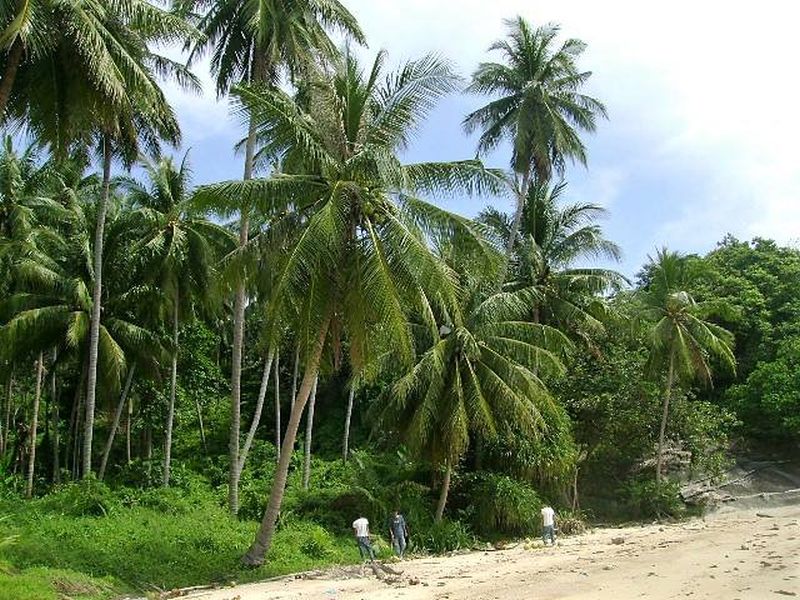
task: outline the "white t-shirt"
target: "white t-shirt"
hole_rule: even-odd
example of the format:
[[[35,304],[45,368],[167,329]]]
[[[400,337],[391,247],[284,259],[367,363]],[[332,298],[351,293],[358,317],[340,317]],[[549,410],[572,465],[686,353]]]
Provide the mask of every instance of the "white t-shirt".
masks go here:
[[[362,518],[357,519],[353,522],[352,526],[355,530],[356,537],[367,537],[369,534],[369,523],[367,519],[362,517]]]
[[[547,527],[548,526],[554,526],[554,510],[549,506],[545,506],[541,511],[542,518],[543,522],[543,526]]]

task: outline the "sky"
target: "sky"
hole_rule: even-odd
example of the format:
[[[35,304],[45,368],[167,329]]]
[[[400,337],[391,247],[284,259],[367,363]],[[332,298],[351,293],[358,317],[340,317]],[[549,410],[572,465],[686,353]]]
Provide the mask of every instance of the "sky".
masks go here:
[[[593,202],[608,208],[609,216],[603,224],[607,236],[622,247],[624,256],[619,270],[631,277],[661,245],[684,252],[708,252],[727,232],[745,240],[759,235],[797,246],[800,235],[800,170],[795,146],[800,138],[800,113],[795,40],[800,4],[781,0],[750,2],[705,0],[660,2],[546,0],[343,0],[365,30],[369,45],[364,56],[373,56],[380,48],[388,51],[391,65],[435,51],[453,61],[461,75],[467,79],[479,62],[500,59],[486,52],[490,43],[506,34],[503,19],[521,15],[534,24],[559,23],[564,37],[577,37],[589,44],[579,66],[594,73],[585,91],[606,103],[610,118],[584,139],[588,148],[588,166],[569,167],[567,201]],[[200,97],[169,88],[168,95],[179,114],[197,183],[241,177],[243,159],[231,149],[243,135],[242,125],[231,116],[227,99],[216,100],[206,64],[199,63],[196,70],[208,90]],[[464,135],[461,119],[486,99],[457,94],[441,101],[404,157],[408,162],[473,158],[477,139]],[[474,217],[487,203],[510,209],[508,200],[451,198],[437,203],[462,214]],[[507,146],[484,158],[488,166],[507,168],[510,155]]]

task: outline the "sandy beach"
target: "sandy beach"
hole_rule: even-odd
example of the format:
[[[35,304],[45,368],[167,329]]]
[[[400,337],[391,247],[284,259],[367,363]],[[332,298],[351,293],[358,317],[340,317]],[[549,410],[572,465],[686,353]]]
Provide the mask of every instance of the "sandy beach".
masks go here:
[[[646,598],[653,599],[759,599],[800,597],[800,505],[746,510],[725,510],[700,519],[674,524],[595,530],[585,535],[560,539],[556,547],[543,547],[540,541],[504,550],[408,560],[392,566],[403,574],[379,580],[366,568],[362,577],[347,577],[345,569],[305,578],[293,576],[274,581],[198,593],[189,597],[195,600],[351,600],[362,599],[435,600],[608,599]]]

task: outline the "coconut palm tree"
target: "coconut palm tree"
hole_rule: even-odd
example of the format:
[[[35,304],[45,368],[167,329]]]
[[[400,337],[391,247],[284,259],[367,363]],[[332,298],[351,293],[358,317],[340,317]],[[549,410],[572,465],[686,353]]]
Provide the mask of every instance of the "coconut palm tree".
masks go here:
[[[556,185],[538,182],[529,188],[528,197],[524,205],[506,288],[510,290],[530,289],[532,301],[530,318],[535,322],[544,322],[583,337],[602,329],[603,302],[597,295],[617,289],[627,281],[624,276],[610,269],[579,265],[589,265],[591,261],[604,260],[617,263],[622,255],[619,246],[605,238],[597,220],[607,215],[605,208],[589,203],[562,204],[562,196],[566,189],[566,183],[562,182]],[[490,206],[482,212],[477,219],[491,232],[497,244],[507,248],[513,228],[513,217]]]
[[[147,179],[146,183],[128,180],[125,186],[128,199],[135,211],[133,219],[142,219],[143,236],[135,245],[134,252],[143,262],[143,277],[146,282],[154,285],[160,290],[164,301],[161,305],[170,316],[163,321],[171,321],[173,347],[164,460],[163,486],[168,487],[170,476],[172,437],[176,395],[180,321],[195,312],[213,311],[215,266],[233,247],[233,238],[228,230],[196,214],[191,203],[191,173],[187,154],[178,166],[168,157],[163,157],[156,163],[142,158],[142,163]]]
[[[459,311],[438,316],[425,337],[428,350],[421,354],[412,368],[398,379],[391,392],[380,421],[398,427],[402,438],[413,452],[442,470],[443,478],[434,520],[440,521],[446,505],[452,473],[467,449],[471,438],[491,439],[500,433],[515,431],[536,437],[545,430],[557,408],[542,379],[546,376],[557,376],[564,373],[562,359],[572,346],[568,338],[556,328],[528,321],[532,291],[527,288],[512,292],[495,292],[490,271],[465,267],[469,262],[462,256],[457,261],[462,271]]]
[[[665,435],[673,386],[698,380],[707,384],[712,385],[711,357],[715,358],[722,367],[734,371],[736,362],[732,351],[733,335],[725,329],[707,320],[708,316],[718,307],[712,304],[696,302],[687,289],[691,285],[692,273],[685,258],[679,254],[663,248],[657,252],[656,258],[650,257],[645,269],[648,274],[648,281],[639,294],[641,305],[641,317],[648,321],[650,350],[649,367],[652,371],[662,373],[667,370],[656,462],[656,481],[661,482]]]
[[[269,1],[265,0],[184,0],[181,4],[186,12],[201,11],[196,18],[198,30],[204,35],[191,46],[190,62],[211,51],[211,69],[216,81],[217,95],[227,94],[234,85],[241,83],[275,86],[284,70],[293,78],[296,73],[306,71],[317,58],[330,59],[336,55],[336,48],[329,36],[329,31],[339,31],[363,43],[364,37],[355,18],[338,0]],[[241,408],[241,369],[244,338],[244,319],[246,302],[245,277],[240,273],[234,294],[232,365],[231,371],[232,413],[229,447],[230,460],[229,491],[229,509],[234,514],[238,512],[238,485],[241,461],[240,436]],[[248,244],[253,207],[243,200],[229,211],[238,213],[240,246]],[[249,180],[253,175],[256,144],[256,124],[251,119],[245,144],[244,180]]]
[[[482,62],[473,74],[468,92],[496,97],[486,105],[470,113],[463,121],[467,132],[480,131],[478,154],[484,154],[494,149],[504,140],[512,144],[511,167],[515,177],[513,185],[518,200],[507,244],[507,253],[510,259],[522,216],[523,208],[532,181],[547,182],[554,172],[562,173],[567,160],[586,163],[586,150],[579,133],[595,131],[597,116],[606,117],[606,109],[602,103],[580,91],[592,74],[588,71],[580,71],[576,62],[585,49],[585,42],[571,38],[558,45],[559,26],[551,24],[535,28],[520,16],[506,22],[509,37],[494,42],[488,50],[502,53],[505,62]]]
[[[422,305],[455,303],[453,275],[430,250],[426,233],[445,229],[463,238],[463,243],[482,247],[469,222],[420,200],[418,194],[428,191],[478,193],[502,188],[498,174],[487,172],[478,161],[405,165],[397,158],[438,98],[456,89],[457,80],[447,63],[430,56],[409,63],[382,79],[383,52],[366,72],[348,51],[329,74],[320,74],[311,89],[312,97],[302,106],[282,90],[241,88],[237,91],[244,108],[255,121],[265,154],[278,157],[285,171],[266,179],[216,184],[198,192],[203,201],[217,205],[241,197],[274,212],[276,205],[289,206],[305,215],[302,227],[278,273],[267,315],[268,328],[273,331],[283,323],[292,322],[300,345],[305,372],[286,429],[268,506],[257,537],[243,560],[249,564],[260,564],[271,543],[299,423],[325,356],[337,368],[346,337],[350,363],[357,371],[375,350],[375,336],[379,330],[393,340],[396,360],[410,362],[414,348],[408,324],[408,310]]]

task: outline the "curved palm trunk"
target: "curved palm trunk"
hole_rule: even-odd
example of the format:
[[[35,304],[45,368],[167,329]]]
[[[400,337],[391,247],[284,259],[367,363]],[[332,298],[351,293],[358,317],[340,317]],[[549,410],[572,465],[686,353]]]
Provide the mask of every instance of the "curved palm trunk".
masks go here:
[[[206,437],[202,412],[199,400],[199,396],[195,395],[195,402],[196,410],[198,418],[199,428],[201,443],[203,447],[205,453],[207,454],[208,450],[207,441]]]
[[[265,554],[269,551],[274,533],[277,519],[284,493],[290,463],[298,429],[302,414],[318,376],[322,353],[330,322],[328,318],[323,324],[320,330],[317,342],[308,361],[306,369],[296,402],[293,406],[281,448],[280,458],[275,474],[268,504],[260,526],[253,543],[247,552],[242,558],[242,562],[246,565],[255,566],[263,564]]]
[[[276,450],[280,448],[281,442],[281,420],[280,385],[280,366],[279,362],[280,354],[278,351],[275,358],[275,367],[274,371],[275,377],[274,379],[275,383],[275,430]],[[276,456],[276,461],[279,461],[279,453]]]
[[[106,470],[108,461],[115,437],[117,431],[120,423],[123,410],[128,406],[128,397],[132,383],[136,365],[135,362],[129,370],[119,403],[116,408],[110,431],[105,446],[101,461],[100,468],[98,472],[98,479],[103,481]]]
[[[163,477],[162,484],[164,488],[169,486],[171,470],[171,455],[175,408],[177,379],[178,346],[179,326],[178,291],[176,287],[176,295],[174,304],[173,327],[173,340],[174,348],[171,367],[170,394],[170,399],[167,418]]]
[[[434,521],[437,523],[441,522],[446,505],[450,487],[452,468],[448,460],[445,464],[446,469],[441,488],[440,495],[437,506]]]
[[[15,80],[18,69],[23,57],[24,48],[22,42],[17,38],[12,44],[11,48],[7,57],[6,68],[0,83],[0,118],[4,115]]]
[[[38,430],[38,418],[41,396],[44,367],[43,360],[43,354],[40,352],[37,363],[36,378],[36,385],[34,398],[32,419],[31,420],[28,462],[25,497],[29,499],[32,497],[34,478],[36,449],[36,445]]]
[[[318,376],[314,382],[313,388],[311,394],[306,420],[306,430],[304,456],[303,488],[307,490],[309,486],[311,463],[311,449],[313,430],[313,424],[318,383]]]
[[[662,479],[662,474],[663,454],[665,437],[665,433],[668,416],[671,393],[674,382],[674,356],[670,355],[670,361],[667,382],[664,399],[662,418],[660,426],[657,454],[656,475],[656,480],[659,484]]]
[[[89,337],[89,362],[87,378],[87,390],[86,397],[82,465],[81,473],[83,478],[89,477],[92,470],[92,454],[93,430],[96,401],[97,375],[99,332],[101,317],[101,305],[104,228],[110,192],[110,182],[112,154],[110,137],[106,134],[103,139],[103,173],[102,190],[98,208],[94,244],[94,287],[92,297],[92,308]]]
[[[348,397],[348,401],[346,413],[344,434],[343,443],[343,462],[346,463],[349,455],[349,444],[351,421],[352,414],[354,403],[355,385],[351,384]]]
[[[274,352],[271,350],[265,360],[259,392],[253,418],[248,433],[241,451],[237,468],[240,475],[242,471],[248,454],[260,422],[268,386],[269,377],[271,370],[274,356]]]
[[[239,281],[236,285],[234,304],[234,327],[232,345],[231,387],[232,395],[231,418],[231,427],[229,441],[229,461],[230,465],[229,480],[229,495],[228,499],[229,511],[233,514],[237,514],[239,507],[238,487],[241,473],[239,469],[240,460],[241,398],[241,376],[244,335],[244,323],[246,296],[244,281]],[[253,159],[255,153],[256,133],[255,121],[251,118],[246,145],[244,173],[243,180],[252,179]],[[240,218],[239,246],[242,247],[247,244],[249,235],[249,216],[247,207],[242,207]]]

